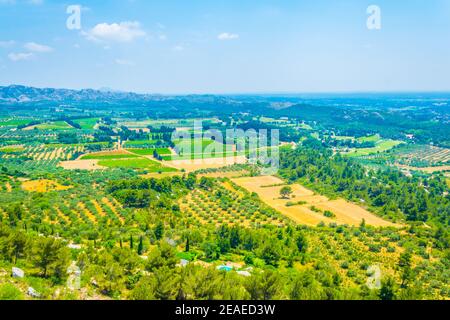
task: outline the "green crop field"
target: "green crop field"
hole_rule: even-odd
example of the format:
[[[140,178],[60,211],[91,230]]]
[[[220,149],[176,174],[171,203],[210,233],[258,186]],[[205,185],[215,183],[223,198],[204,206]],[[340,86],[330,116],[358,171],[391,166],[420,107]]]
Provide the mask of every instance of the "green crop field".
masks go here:
[[[86,118],[84,119],[78,119],[74,120],[74,122],[80,125],[82,129],[93,129],[99,120],[99,118]]]
[[[64,121],[54,121],[56,122],[51,122],[39,124],[34,127],[40,130],[74,130],[74,128]]]
[[[377,142],[382,139],[381,138],[380,135],[377,134],[375,135],[364,137],[357,138],[356,140],[361,143],[366,142]]]
[[[137,140],[133,141],[126,141],[123,145],[127,148],[138,148],[151,147],[156,145],[157,141],[158,140]]]
[[[31,122],[33,120],[29,119],[8,119],[2,118],[4,119],[0,119],[0,127],[12,126],[13,127],[24,125],[25,125]]]
[[[178,170],[171,168],[163,166],[159,163],[146,158],[135,158],[133,159],[119,159],[101,160],[97,163],[101,166],[112,168],[120,168],[141,169],[145,169],[151,172],[174,172]]]
[[[379,140],[376,144],[376,146],[372,148],[366,148],[354,149],[348,152],[349,153],[344,153],[344,155],[352,157],[357,157],[380,153],[385,152],[405,142],[400,141],[392,140],[391,140]]]
[[[152,156],[153,155],[155,151],[159,154],[162,155],[170,155],[172,152],[167,148],[158,148],[142,149],[138,149],[135,148],[131,149],[127,149],[128,151],[138,155],[148,155]]]

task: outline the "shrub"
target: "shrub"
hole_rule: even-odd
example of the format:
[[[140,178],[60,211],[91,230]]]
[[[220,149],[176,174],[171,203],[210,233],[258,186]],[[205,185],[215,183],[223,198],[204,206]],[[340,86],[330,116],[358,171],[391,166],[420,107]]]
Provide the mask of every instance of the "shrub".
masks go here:
[[[16,287],[11,284],[7,283],[0,286],[0,300],[23,300],[23,295],[21,291]]]

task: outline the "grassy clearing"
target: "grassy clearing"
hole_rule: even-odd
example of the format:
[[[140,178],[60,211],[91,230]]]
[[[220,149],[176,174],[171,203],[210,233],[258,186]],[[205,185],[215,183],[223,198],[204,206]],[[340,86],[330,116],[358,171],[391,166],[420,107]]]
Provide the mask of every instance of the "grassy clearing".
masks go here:
[[[377,142],[382,139],[381,138],[379,134],[375,134],[375,135],[365,137],[361,137],[356,139],[358,143],[371,142]]]
[[[365,156],[373,154],[385,152],[405,142],[401,141],[393,140],[380,140],[375,147],[371,148],[352,149],[352,150],[347,153],[343,154],[347,156],[354,157]]]

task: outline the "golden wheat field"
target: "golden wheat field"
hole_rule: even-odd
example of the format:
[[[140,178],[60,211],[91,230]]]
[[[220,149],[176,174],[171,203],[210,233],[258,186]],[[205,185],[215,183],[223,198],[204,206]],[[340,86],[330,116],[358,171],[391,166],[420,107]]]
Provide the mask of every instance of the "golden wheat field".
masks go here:
[[[43,193],[53,191],[58,191],[67,190],[71,188],[70,186],[64,186],[54,181],[50,180],[43,179],[41,180],[36,180],[24,181],[22,184],[22,189],[29,192],[38,192]]]
[[[343,224],[358,226],[364,219],[367,224],[378,227],[400,227],[373,214],[359,206],[342,199],[331,200],[324,196],[316,194],[312,191],[298,184],[290,185],[293,192],[290,199],[282,199],[280,196],[280,190],[286,184],[280,179],[273,176],[262,176],[260,177],[247,177],[232,179],[233,182],[251,192],[256,192],[263,201],[281,213],[298,223],[313,226],[317,225],[321,222]],[[332,218],[324,216],[324,211],[330,211],[336,216]],[[285,206],[289,202],[301,203],[301,204],[290,206]]]

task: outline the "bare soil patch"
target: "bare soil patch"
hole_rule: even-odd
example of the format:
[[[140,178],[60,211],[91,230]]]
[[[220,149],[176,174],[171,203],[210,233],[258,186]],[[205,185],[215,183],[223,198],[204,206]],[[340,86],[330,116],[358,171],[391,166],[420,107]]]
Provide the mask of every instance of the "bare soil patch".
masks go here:
[[[106,169],[105,167],[98,165],[99,160],[75,160],[73,161],[63,161],[59,163],[59,167],[60,166],[67,170],[99,170]]]
[[[239,156],[235,157],[215,158],[202,159],[186,160],[178,160],[164,161],[163,164],[167,166],[182,170],[184,169],[187,172],[191,172],[203,169],[220,168],[231,165],[236,164],[244,164],[247,162],[247,158],[244,156]]]

